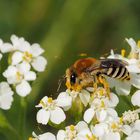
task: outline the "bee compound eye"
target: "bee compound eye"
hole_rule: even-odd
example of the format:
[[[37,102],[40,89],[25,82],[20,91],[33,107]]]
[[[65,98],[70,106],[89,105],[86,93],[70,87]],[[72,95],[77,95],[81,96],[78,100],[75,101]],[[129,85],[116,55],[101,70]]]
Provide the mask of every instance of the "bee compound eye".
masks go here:
[[[76,82],[76,77],[77,77],[75,73],[71,75],[70,80],[71,84],[75,84]]]

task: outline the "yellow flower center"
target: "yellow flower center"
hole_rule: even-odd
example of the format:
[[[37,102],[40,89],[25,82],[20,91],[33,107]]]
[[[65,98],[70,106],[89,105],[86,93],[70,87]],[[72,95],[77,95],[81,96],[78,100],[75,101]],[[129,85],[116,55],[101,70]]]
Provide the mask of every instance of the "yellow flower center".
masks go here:
[[[112,129],[117,129],[118,127],[118,125],[117,124],[113,122],[111,126]]]
[[[52,103],[53,101],[53,100],[50,96],[48,99],[48,103]]]
[[[87,134],[86,136],[87,140],[97,140],[97,137],[94,135],[90,136]]]
[[[101,101],[101,108],[105,108],[105,104],[104,101]]]
[[[33,56],[32,55],[32,54],[26,51],[25,53],[24,51],[23,60],[24,60],[28,62],[30,62],[31,61]]]
[[[69,126],[71,131],[74,131],[75,130],[75,126],[73,125],[71,125]]]
[[[16,71],[16,77],[17,81],[21,81],[23,79],[23,75],[18,71],[17,73]]]
[[[125,49],[122,49],[121,52],[122,57],[125,57],[126,51]]]
[[[119,123],[122,124],[123,124],[123,117],[120,117]]]

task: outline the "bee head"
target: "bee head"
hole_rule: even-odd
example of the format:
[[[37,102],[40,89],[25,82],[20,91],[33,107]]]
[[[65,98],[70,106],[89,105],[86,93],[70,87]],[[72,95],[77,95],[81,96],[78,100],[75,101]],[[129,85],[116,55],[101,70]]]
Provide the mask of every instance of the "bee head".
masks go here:
[[[78,79],[78,75],[75,69],[74,68],[70,68],[66,70],[66,85],[68,89],[77,91],[79,89],[79,85],[78,82],[79,84]]]

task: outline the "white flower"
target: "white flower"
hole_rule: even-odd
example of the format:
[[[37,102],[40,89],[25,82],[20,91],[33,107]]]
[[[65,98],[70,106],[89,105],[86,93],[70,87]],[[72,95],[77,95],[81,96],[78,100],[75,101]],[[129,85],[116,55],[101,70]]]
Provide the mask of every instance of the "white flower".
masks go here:
[[[66,92],[61,92],[58,96],[56,100],[58,106],[60,106],[66,111],[70,109],[72,105],[72,97]]]
[[[29,83],[27,82],[30,81],[34,81],[36,78],[36,73],[32,71],[30,71],[30,66],[29,64],[24,62],[25,63],[19,64],[15,66],[10,65],[8,68],[3,74],[4,77],[7,78],[8,83],[14,85],[15,85],[16,91],[18,95],[19,93],[19,95],[24,97],[24,96],[28,95],[31,91],[31,87]]]
[[[44,133],[37,136],[34,132],[32,134],[34,138],[30,137],[29,140],[56,140],[55,135],[49,132]]]
[[[139,101],[140,97],[140,90],[138,90],[132,95],[131,100],[131,101],[134,106],[138,105],[136,106],[140,106],[140,99]]]
[[[5,110],[11,109],[9,108],[11,107],[13,100],[13,92],[7,82],[1,82],[0,85],[0,108],[4,109]]]
[[[134,124],[130,126],[130,131],[129,129],[128,137],[126,137],[126,140],[139,140],[140,136],[140,120],[137,120]]]
[[[127,43],[128,43],[131,48],[131,50],[129,56],[132,60],[132,58],[135,59],[140,59],[140,50],[139,43],[137,44],[134,40],[133,38],[129,38],[129,39],[126,38]]]
[[[85,106],[87,106],[90,100],[90,93],[86,90],[82,89],[82,90],[78,92],[73,90],[74,91],[66,90],[66,94],[70,94],[68,95],[71,96],[73,101],[78,97],[79,97],[81,101],[84,105]]]
[[[107,120],[101,123],[97,124],[96,125],[91,127],[92,133],[96,135],[96,136],[100,138],[100,140],[119,140],[121,139],[121,135],[123,131],[124,133],[124,128],[122,118],[117,117],[113,117],[109,116]]]
[[[47,98],[49,97],[45,96],[36,107],[41,107],[41,108],[37,113],[37,122],[42,124],[45,125],[49,122],[49,120],[55,124],[59,124],[63,122],[66,118],[64,111],[61,109],[61,105],[64,106],[62,105],[66,106],[65,105],[64,101],[63,104],[60,100],[59,102],[59,99],[63,99],[61,98],[60,98],[56,100],[51,99],[53,98]],[[66,105],[67,107],[67,102]]]
[[[31,45],[30,44],[30,43],[25,40],[23,39],[25,38],[20,37],[20,38],[15,35],[12,35],[11,38],[12,44],[8,43],[1,43],[0,48],[3,53],[12,52],[13,52],[11,59],[12,63],[12,65],[16,65],[20,63],[25,61],[26,62],[30,63],[35,70],[39,72],[40,72],[44,71],[47,64],[47,60],[42,56],[41,55],[44,51],[40,46],[39,44],[35,43]]]
[[[117,116],[117,112],[113,109],[118,104],[119,100],[117,96],[113,93],[110,93],[110,100],[107,96],[106,91],[102,88],[98,88],[97,91],[97,93],[94,93],[95,97],[94,95],[93,100],[90,104],[90,108],[85,111],[84,116],[84,120],[88,123],[90,123],[93,118],[96,117],[96,119],[100,122],[104,121],[109,115],[113,116]]]
[[[14,46],[15,46],[17,50],[13,53],[12,58],[12,65],[15,65],[21,62],[25,62],[24,61],[31,64],[36,71],[40,72],[44,71],[47,64],[47,60],[42,56],[41,55],[44,51],[40,46],[40,45],[36,43],[31,45],[26,41],[22,41],[24,40],[13,35],[11,38],[12,41]]]
[[[66,127],[65,130],[59,130],[57,136],[57,140],[90,140],[91,133],[90,129],[89,129],[87,124],[85,122],[81,121],[76,125],[77,126],[71,125]]]

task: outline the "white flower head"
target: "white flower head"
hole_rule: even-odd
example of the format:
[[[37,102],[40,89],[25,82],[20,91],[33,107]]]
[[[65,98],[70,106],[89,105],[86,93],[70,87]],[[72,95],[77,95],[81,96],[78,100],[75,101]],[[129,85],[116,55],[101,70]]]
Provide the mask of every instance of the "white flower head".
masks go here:
[[[52,123],[56,124],[59,124],[63,122],[66,118],[65,114],[61,107],[62,104],[58,101],[60,99],[54,100],[50,97],[45,96],[45,97],[42,98],[39,104],[40,105],[35,106],[41,108],[37,113],[37,122],[42,124],[45,125],[49,122],[49,119]],[[63,105],[65,105],[64,103]]]
[[[19,95],[24,97],[24,96],[28,95],[31,91],[31,87],[29,83],[29,81],[34,81],[36,78],[36,73],[32,71],[30,71],[30,66],[29,64],[24,62],[25,63],[19,64],[15,66],[10,65],[7,69],[3,74],[4,77],[7,78],[8,83],[14,85],[15,85],[17,94],[19,94]]]
[[[64,129],[66,130],[59,130],[57,136],[57,140],[90,140],[90,139],[92,135],[90,129],[89,129],[87,124],[85,122],[81,121],[76,125],[75,126],[73,125],[68,126]]]
[[[47,64],[47,60],[42,56],[41,55],[44,51],[40,46],[39,44],[35,43],[31,45],[26,41],[22,38],[18,38],[17,36],[13,35],[11,38],[12,42],[16,49],[12,56],[12,65],[15,65],[21,63],[19,62],[24,62],[24,61],[31,64],[32,66],[36,71],[40,72],[44,71]]]
[[[4,109],[5,110],[11,109],[9,108],[11,107],[13,100],[13,92],[10,87],[8,83],[6,82],[1,82],[0,85],[0,108]]]
[[[41,48],[39,44],[35,43],[31,45],[30,44],[30,43],[26,41],[23,37],[20,37],[20,38],[15,35],[12,35],[11,38],[12,44],[8,43],[3,43],[1,40],[0,45],[0,49],[2,53],[12,52],[11,63],[12,65],[16,65],[22,62],[25,62],[31,64],[31,65],[36,71],[40,72],[44,71],[47,64],[47,60],[42,56],[41,56],[44,51],[45,50]],[[1,54],[0,57],[1,59]]]
[[[113,93],[110,93],[110,100],[107,96],[106,91],[102,88],[98,88],[96,93],[94,93],[93,101],[90,104],[90,108],[85,111],[84,116],[84,120],[88,123],[90,123],[95,116],[96,118],[99,122],[105,121],[104,120],[110,115],[117,116],[117,112],[113,109],[115,108],[119,101],[118,97]]]

